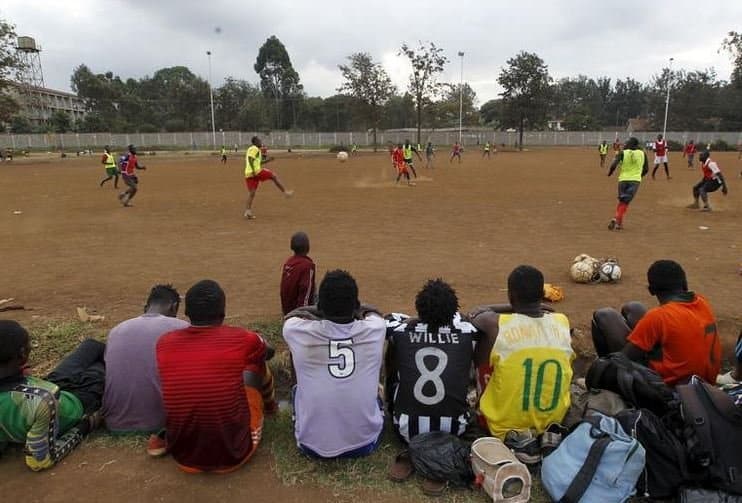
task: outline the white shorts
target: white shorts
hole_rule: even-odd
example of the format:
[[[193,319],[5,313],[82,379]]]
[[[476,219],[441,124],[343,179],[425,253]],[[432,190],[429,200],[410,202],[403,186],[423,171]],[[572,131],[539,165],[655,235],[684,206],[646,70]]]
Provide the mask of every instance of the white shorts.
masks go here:
[[[655,155],[654,164],[667,163],[668,163],[668,156],[666,155],[662,156],[656,156]]]

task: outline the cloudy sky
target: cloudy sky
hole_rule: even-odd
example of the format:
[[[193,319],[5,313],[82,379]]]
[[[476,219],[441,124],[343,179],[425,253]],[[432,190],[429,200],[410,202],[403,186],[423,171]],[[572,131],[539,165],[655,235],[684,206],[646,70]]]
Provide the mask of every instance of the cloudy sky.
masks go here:
[[[608,3],[591,0],[450,1],[422,0],[364,2],[349,0],[270,0],[265,2],[229,0],[192,1],[188,0],[2,0],[0,17],[16,25],[16,33],[34,37],[43,49],[41,56],[46,86],[68,91],[70,74],[77,65],[85,63],[96,73],[110,70],[124,78],[150,75],[162,67],[184,65],[206,78],[208,74],[207,49],[212,51],[213,84],[218,86],[227,75],[257,82],[253,67],[260,45],[274,33],[284,43],[309,95],[333,95],[341,80],[337,66],[352,52],[365,51],[382,63],[401,90],[406,86],[409,68],[397,52],[402,42],[432,41],[444,49],[450,60],[442,80],[458,82],[460,67],[459,51],[464,51],[464,78],[478,94],[480,104],[498,95],[497,75],[507,59],[523,49],[542,56],[554,78],[584,74],[589,76],[630,77],[646,82],[674,57],[674,67],[689,70],[713,67],[721,79],[728,79],[732,68],[727,54],[717,52],[727,31],[742,29],[742,0],[657,0],[653,3],[640,0],[625,0]]]

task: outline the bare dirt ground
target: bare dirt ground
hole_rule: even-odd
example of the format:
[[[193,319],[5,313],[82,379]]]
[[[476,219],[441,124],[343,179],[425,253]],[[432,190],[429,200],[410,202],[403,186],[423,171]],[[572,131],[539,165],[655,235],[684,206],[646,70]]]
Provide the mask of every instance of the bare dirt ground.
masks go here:
[[[730,195],[712,194],[713,213],[702,213],[685,209],[700,171],[687,169],[679,153],[670,153],[672,181],[645,179],[627,215],[623,232],[609,232],[606,226],[615,209],[616,177],[607,178],[593,149],[558,149],[499,153],[488,161],[471,147],[460,164],[449,164],[445,151],[439,153],[434,170],[426,170],[419,161],[417,187],[395,186],[388,154],[361,154],[341,164],[330,154],[277,153],[277,160],[269,165],[296,194],[287,200],[270,184],[262,184],[255,202],[256,221],[242,218],[245,195],[242,154],[222,166],[216,156],[172,154],[141,158],[149,169],[140,173],[140,191],[130,208],[121,208],[110,182],[102,189],[97,186],[104,173],[97,157],[20,159],[0,166],[0,256],[4,265],[0,298],[13,297],[32,310],[0,313],[25,323],[70,318],[79,305],[106,316],[103,328],[140,313],[148,289],[156,282],[171,282],[183,292],[195,281],[205,278],[217,279],[227,292],[228,315],[241,321],[278,319],[280,312],[278,285],[281,265],[289,254],[289,236],[298,229],[308,232],[319,276],[335,267],[349,270],[357,279],[363,300],[385,311],[412,312],[416,292],[427,278],[441,277],[454,284],[464,311],[480,304],[506,300],[506,276],[517,264],[530,263],[543,270],[546,280],[565,287],[566,299],[554,307],[568,315],[573,325],[586,331],[593,309],[634,299],[654,305],[646,289],[645,269],[657,258],[674,258],[686,268],[691,288],[707,296],[715,309],[727,352],[742,326],[742,277],[737,273],[742,261],[742,186],[736,152],[714,154],[729,182]],[[107,500],[202,500],[213,489],[207,477],[187,486],[171,464],[157,473],[158,482],[147,490],[151,464],[131,453],[97,473],[98,467],[118,453],[86,449],[71,456],[55,474],[33,475],[3,460],[0,471],[12,477],[9,495],[30,491],[31,500],[57,501],[67,497],[74,488],[105,488]],[[580,253],[618,257],[624,276],[618,284],[576,285],[567,276],[572,258]],[[245,484],[268,484],[274,491],[287,491],[284,501],[328,499],[333,495],[304,488],[299,492],[279,487],[268,473],[267,454],[245,470]],[[37,482],[51,476],[60,484],[71,470],[81,473],[51,492]],[[152,493],[126,493],[137,485]],[[88,459],[86,471],[75,468]]]

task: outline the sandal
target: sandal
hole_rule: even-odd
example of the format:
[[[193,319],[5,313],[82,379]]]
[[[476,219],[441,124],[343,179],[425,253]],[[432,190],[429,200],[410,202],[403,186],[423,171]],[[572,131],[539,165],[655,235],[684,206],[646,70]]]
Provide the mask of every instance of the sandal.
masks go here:
[[[396,456],[394,461],[390,466],[388,472],[388,478],[395,482],[403,482],[410,478],[414,471],[414,468],[410,459],[408,451],[403,451]]]
[[[435,497],[441,497],[448,485],[448,482],[444,481],[438,481],[426,478],[423,478],[421,485],[421,489],[425,495]]]

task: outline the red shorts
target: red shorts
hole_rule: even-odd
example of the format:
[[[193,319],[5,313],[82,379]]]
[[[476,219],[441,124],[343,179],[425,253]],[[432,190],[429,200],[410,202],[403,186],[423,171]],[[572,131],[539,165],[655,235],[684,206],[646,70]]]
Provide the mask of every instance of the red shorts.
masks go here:
[[[401,162],[399,163],[395,163],[395,166],[398,172],[398,174],[402,174],[409,173],[408,166],[405,162]]]
[[[265,181],[274,179],[275,175],[269,169],[263,168],[257,175],[250,177],[246,177],[245,181],[247,188],[250,192],[257,190],[259,183]]]

